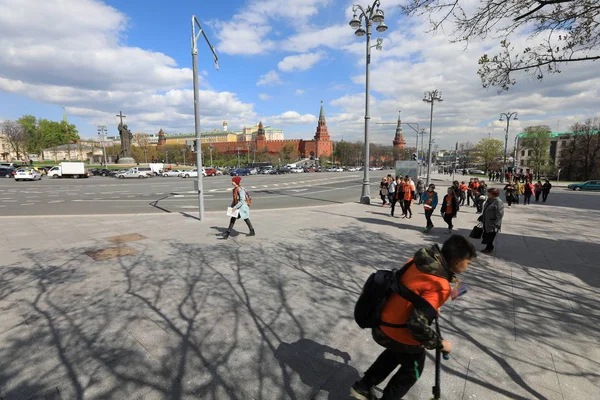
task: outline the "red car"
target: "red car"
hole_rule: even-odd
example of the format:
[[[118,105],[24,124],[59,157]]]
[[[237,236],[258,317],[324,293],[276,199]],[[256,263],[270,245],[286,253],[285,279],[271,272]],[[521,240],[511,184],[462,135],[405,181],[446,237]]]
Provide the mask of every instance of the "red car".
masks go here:
[[[216,176],[217,174],[217,172],[215,168],[213,167],[205,167],[205,170],[206,176]]]

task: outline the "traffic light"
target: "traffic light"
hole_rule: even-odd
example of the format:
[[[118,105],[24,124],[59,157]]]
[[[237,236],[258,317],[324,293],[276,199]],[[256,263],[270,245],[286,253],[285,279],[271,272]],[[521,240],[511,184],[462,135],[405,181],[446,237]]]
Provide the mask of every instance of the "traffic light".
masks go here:
[[[417,153],[413,153],[412,155],[412,159],[413,161],[417,161],[418,159]]]

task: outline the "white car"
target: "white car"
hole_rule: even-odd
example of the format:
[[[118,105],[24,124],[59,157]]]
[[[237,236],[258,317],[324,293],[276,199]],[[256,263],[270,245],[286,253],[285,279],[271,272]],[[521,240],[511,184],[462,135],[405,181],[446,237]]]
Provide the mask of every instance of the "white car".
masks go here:
[[[148,178],[148,176],[145,171],[140,171],[134,168],[126,171],[125,172],[121,172],[115,175],[117,179],[136,178],[141,179]]]
[[[187,171],[182,171],[182,173],[180,175],[181,177],[186,178],[194,177],[198,177],[198,171],[195,167],[194,169]],[[205,177],[207,176],[206,172],[204,168],[202,168],[202,176]]]
[[[299,168],[295,167],[297,168],[292,168],[291,171],[293,173],[302,173],[304,172],[303,168]]]
[[[169,171],[163,172],[162,175],[164,177],[179,177],[185,171],[179,170],[171,170]]]
[[[21,168],[16,171],[16,173],[14,177],[15,181],[27,180],[31,180],[33,181],[42,179],[42,174],[35,170],[31,168]]]
[[[355,172],[359,170],[355,167],[349,167],[348,170],[348,172]]]

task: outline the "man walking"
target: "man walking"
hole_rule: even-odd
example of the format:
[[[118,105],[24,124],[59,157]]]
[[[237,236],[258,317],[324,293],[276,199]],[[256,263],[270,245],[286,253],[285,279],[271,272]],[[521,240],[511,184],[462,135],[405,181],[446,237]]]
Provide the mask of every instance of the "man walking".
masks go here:
[[[428,317],[425,311],[413,306],[404,298],[394,292],[388,299],[381,313],[381,319],[388,324],[404,325],[407,327],[391,327],[382,325],[373,329],[372,334],[374,341],[385,348],[360,380],[353,385],[350,392],[352,398],[360,400],[372,400],[377,399],[371,389],[382,382],[399,366],[398,371],[392,376],[384,390],[382,400],[397,400],[402,398],[418,380],[423,371],[426,355],[425,349],[438,349],[450,353],[452,349],[451,342],[442,340],[430,326],[433,320]],[[419,293],[435,310],[439,309],[450,297],[451,285],[456,275],[466,271],[470,263],[477,255],[475,248],[467,239],[459,235],[453,235],[444,242],[441,251],[438,245],[418,250],[406,266],[406,270],[399,278],[400,283],[415,293]]]

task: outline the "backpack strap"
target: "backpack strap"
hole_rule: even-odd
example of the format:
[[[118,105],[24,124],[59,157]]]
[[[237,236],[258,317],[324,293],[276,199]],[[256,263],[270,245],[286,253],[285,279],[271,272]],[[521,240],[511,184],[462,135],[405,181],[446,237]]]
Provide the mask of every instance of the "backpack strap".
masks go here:
[[[399,270],[395,270],[395,278],[393,281],[392,288],[394,292],[408,301],[416,308],[423,312],[430,322],[436,319],[438,315],[437,310],[428,302],[420,296],[405,286],[400,283],[400,278],[415,261],[411,259]],[[406,328],[408,324],[393,324],[382,321],[380,321],[380,325],[395,328]]]

